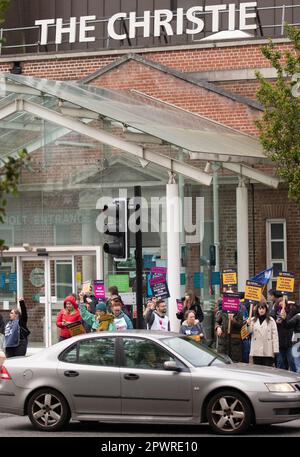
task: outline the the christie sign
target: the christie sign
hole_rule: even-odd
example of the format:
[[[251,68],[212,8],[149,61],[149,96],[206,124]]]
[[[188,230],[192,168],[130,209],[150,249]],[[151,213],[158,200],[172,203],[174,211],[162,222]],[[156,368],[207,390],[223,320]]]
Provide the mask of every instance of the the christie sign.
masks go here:
[[[143,15],[137,16],[137,12],[119,12],[110,17],[107,22],[107,33],[108,37],[114,40],[123,40],[127,38],[133,39],[137,37],[138,30],[141,30],[144,38],[152,36],[157,37],[161,36],[162,31],[168,36],[188,34],[186,35],[195,35],[205,31],[207,20],[211,25],[211,31],[214,35],[221,31],[221,16],[222,14],[222,25],[226,17],[227,26],[226,31],[231,32],[238,30],[242,32],[256,29],[257,2],[245,2],[238,5],[231,3],[218,5],[194,6],[186,10],[179,8],[174,11],[166,9],[161,9],[152,11],[145,11]],[[78,17],[71,17],[68,23],[65,23],[62,18],[37,20],[35,22],[41,29],[41,36],[40,45],[48,45],[49,28],[55,28],[55,44],[62,44],[64,36],[68,37],[69,43],[82,42],[94,42],[96,39],[95,32],[96,28],[95,23],[97,17],[93,15],[89,16]],[[129,35],[127,35],[124,30],[120,31],[120,21],[125,21]]]

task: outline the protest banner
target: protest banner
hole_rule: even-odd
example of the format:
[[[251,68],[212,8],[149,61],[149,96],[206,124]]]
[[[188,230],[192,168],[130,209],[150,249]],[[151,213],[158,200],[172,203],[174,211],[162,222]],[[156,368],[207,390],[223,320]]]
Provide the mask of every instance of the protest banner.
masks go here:
[[[246,281],[245,295],[245,299],[248,300],[255,302],[260,302],[262,298],[262,285],[254,281],[247,280],[249,281]]]
[[[222,277],[223,286],[228,287],[237,285],[237,271],[234,269],[225,269],[227,270],[223,270]]]
[[[283,294],[294,293],[295,277],[293,273],[285,272],[279,272],[277,279],[276,286],[276,291],[282,292]]]
[[[227,311],[233,313],[235,313],[239,311],[240,302],[240,298],[239,294],[227,294],[225,293],[223,297],[222,304],[222,309],[223,311]]]
[[[100,299],[104,299],[106,298],[104,281],[100,280],[94,280],[93,283],[94,290],[94,294],[95,298]]]

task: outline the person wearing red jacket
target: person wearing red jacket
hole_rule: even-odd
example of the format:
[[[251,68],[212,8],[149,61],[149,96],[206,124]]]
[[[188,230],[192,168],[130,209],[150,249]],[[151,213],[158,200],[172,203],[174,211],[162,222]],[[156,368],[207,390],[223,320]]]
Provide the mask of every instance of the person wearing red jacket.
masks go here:
[[[67,296],[64,301],[64,307],[59,313],[57,317],[56,324],[60,329],[60,336],[59,341],[62,341],[72,336],[67,326],[69,324],[78,321],[82,321],[79,309],[74,296]]]

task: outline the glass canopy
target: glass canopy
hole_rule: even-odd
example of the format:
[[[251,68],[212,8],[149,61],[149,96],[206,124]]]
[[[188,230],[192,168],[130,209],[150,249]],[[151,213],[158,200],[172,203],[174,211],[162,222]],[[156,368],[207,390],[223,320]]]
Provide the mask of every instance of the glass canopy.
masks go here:
[[[77,116],[84,118],[87,110],[97,115],[99,119],[105,120],[109,119],[175,146],[187,152],[224,155],[240,158],[241,161],[247,157],[264,159],[265,155],[257,139],[200,116],[151,98],[137,92],[114,90],[70,82],[64,82],[17,75],[8,74],[4,76],[2,88],[6,91],[7,96],[2,99],[0,109],[10,103],[15,98],[21,95],[16,93],[12,95],[11,91],[20,92],[24,98],[29,99],[35,103],[41,103],[45,106],[59,112],[63,102],[80,109],[82,113],[78,112]],[[24,86],[33,90],[32,95],[21,92]],[[30,119],[17,117],[19,122],[30,123]],[[15,117],[8,120],[13,122]]]

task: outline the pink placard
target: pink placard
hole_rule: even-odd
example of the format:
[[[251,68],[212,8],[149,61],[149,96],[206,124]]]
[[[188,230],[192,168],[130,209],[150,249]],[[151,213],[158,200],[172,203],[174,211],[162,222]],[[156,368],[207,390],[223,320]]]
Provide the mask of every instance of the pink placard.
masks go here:
[[[94,292],[95,298],[100,299],[104,299],[106,298],[105,291],[105,287],[104,282],[99,280],[95,280],[93,284],[94,288]]]
[[[151,269],[151,273],[163,275],[166,275],[167,273],[167,268],[165,267],[152,267]]]
[[[184,305],[182,300],[180,299],[176,299],[177,305],[178,314],[179,313],[181,313],[183,311]]]
[[[240,303],[240,296],[235,294],[224,294],[223,300],[222,303],[222,310],[225,311],[233,312],[234,313],[239,311]]]

